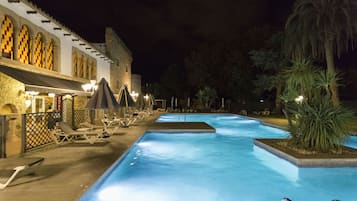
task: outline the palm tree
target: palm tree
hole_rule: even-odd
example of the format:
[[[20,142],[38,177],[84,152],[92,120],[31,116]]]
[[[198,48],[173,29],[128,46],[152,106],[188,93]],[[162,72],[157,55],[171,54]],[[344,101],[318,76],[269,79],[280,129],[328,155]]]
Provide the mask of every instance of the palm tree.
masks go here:
[[[332,82],[338,82],[338,76],[329,74],[324,70],[320,70],[312,65],[310,61],[306,60],[301,61],[294,61],[292,67],[284,71],[286,78],[285,92],[283,97],[286,100],[285,105],[287,112],[289,122],[289,129],[292,137],[290,143],[293,145],[306,149],[326,152],[339,150],[342,143],[348,135],[355,119],[354,113],[340,106],[333,106],[330,96],[331,92],[330,87]],[[295,99],[298,95],[302,95],[303,99],[299,100]],[[294,121],[290,119],[292,117]]]
[[[286,45],[288,54],[295,58],[299,59],[306,58],[311,56],[318,59],[325,59],[327,66],[327,72],[330,74],[335,74],[334,55],[340,56],[342,52],[347,51],[353,48],[354,41],[354,37],[357,32],[357,2],[354,0],[297,0],[295,3],[293,12],[288,18],[286,24]],[[338,92],[336,82],[331,85],[332,98],[334,106],[340,105],[339,104]]]

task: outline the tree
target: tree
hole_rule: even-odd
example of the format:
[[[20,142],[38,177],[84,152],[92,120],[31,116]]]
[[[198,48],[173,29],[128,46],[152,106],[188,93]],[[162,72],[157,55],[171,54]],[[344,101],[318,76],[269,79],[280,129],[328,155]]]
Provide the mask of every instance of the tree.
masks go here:
[[[338,151],[342,143],[348,135],[355,119],[353,112],[349,111],[339,105],[334,107],[331,98],[331,82],[337,82],[339,79],[336,74],[333,75],[328,73],[327,71],[321,70],[313,66],[310,61],[306,60],[295,61],[291,69],[285,71],[286,81],[285,93],[287,110],[291,117],[294,117],[294,121],[289,121],[289,129],[292,136],[290,143],[293,145],[310,150],[326,152],[333,150]]]
[[[342,52],[347,51],[353,48],[354,41],[354,37],[357,31],[357,2],[354,0],[297,0],[295,3],[293,12],[288,18],[286,24],[286,45],[288,54],[297,59],[307,58],[310,57],[320,59],[325,59],[327,67],[327,72],[331,75],[335,73],[334,55],[340,56]],[[331,85],[332,98],[334,106],[339,105],[338,91],[336,83],[335,81]]]
[[[249,52],[250,58],[253,62],[254,66],[256,66],[260,72],[257,76],[257,78],[254,83],[256,88],[256,92],[259,96],[265,91],[271,91],[275,90],[275,112],[280,114],[281,110],[281,102],[280,98],[284,85],[285,80],[282,74],[283,70],[286,69],[290,62],[283,53],[282,49],[284,36],[283,33],[275,33],[267,43],[268,48],[257,50],[253,50]]]
[[[203,89],[199,90],[196,96],[201,107],[203,107],[205,109],[210,109],[212,105],[217,97],[217,95],[216,90],[207,86],[206,85]]]
[[[166,93],[164,94],[167,98],[173,96],[185,96],[186,88],[186,79],[184,69],[183,67],[176,64],[170,64],[164,71],[160,79],[162,86],[164,86]]]

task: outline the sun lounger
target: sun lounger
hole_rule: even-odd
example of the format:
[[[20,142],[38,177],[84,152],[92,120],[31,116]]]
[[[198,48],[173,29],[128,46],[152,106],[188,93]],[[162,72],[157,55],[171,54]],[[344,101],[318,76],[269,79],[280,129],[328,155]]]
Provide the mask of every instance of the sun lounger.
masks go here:
[[[10,158],[12,159],[6,158],[8,159],[0,159],[0,170],[3,171],[11,169],[12,173],[9,177],[5,182],[6,183],[0,183],[0,189],[4,189],[5,188],[13,181],[17,178],[20,173],[27,174],[33,173],[34,169],[34,167],[40,165],[44,160],[44,158]]]
[[[97,129],[103,129],[103,126],[100,126],[92,124],[88,122],[83,122],[79,124],[80,128],[89,128],[94,130]]]
[[[102,121],[104,126],[104,130],[108,131],[109,128],[126,128],[132,125],[137,119],[136,117],[126,117],[122,118],[114,118],[110,120],[108,119],[103,119]]]
[[[103,139],[109,136],[102,131],[104,130],[97,130],[90,128],[80,128],[76,130],[74,130],[67,124],[63,122],[60,122],[59,125],[60,129],[55,129],[50,131],[51,136],[55,143],[57,144],[61,144],[65,142],[86,142],[90,144],[94,144],[96,142],[101,141],[105,140]]]
[[[106,120],[102,120],[103,126],[100,126],[92,124],[88,122],[84,122],[79,124],[80,127],[79,130],[87,128],[93,131],[93,130],[97,130],[98,132],[102,131],[102,133],[105,137],[108,136],[112,135],[114,133],[109,129],[107,129],[111,127],[109,126],[107,126],[111,123],[107,121],[109,120],[107,118]],[[78,132],[78,129],[77,130]]]

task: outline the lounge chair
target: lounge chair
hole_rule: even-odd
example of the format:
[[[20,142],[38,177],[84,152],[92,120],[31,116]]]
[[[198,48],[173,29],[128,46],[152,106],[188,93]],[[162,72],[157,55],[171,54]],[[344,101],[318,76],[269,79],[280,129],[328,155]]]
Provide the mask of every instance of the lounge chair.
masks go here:
[[[70,142],[86,142],[90,144],[94,144],[96,142],[101,141],[105,140],[103,139],[109,136],[102,131],[104,130],[97,130],[89,128],[80,128],[76,130],[74,130],[67,124],[63,122],[59,122],[59,127],[61,129],[55,129],[50,131],[52,138],[56,144],[61,144],[67,141]]]
[[[83,122],[79,124],[80,128],[89,128],[94,130],[97,129],[103,129],[103,126],[100,126],[92,124],[88,122]]]
[[[126,128],[132,125],[137,119],[137,118],[132,116],[126,115],[126,117],[122,118],[116,118],[116,117],[110,120],[108,118],[102,119],[102,121],[104,128],[105,131],[111,133],[111,132],[107,130],[110,128]]]
[[[25,175],[28,174],[33,173],[34,169],[33,167],[40,165],[44,160],[44,158],[15,158],[7,159],[9,158],[5,159],[0,159],[0,167],[1,171],[8,170],[12,169],[12,173],[9,177],[5,182],[6,183],[0,183],[0,189],[4,189],[5,188],[13,181],[14,181],[17,176],[22,172],[24,176]]]
[[[132,116],[128,117],[125,117],[121,119],[121,127],[127,128],[128,127],[132,125],[136,122],[137,118]]]
[[[104,136],[108,136],[113,134],[108,128],[108,123],[110,123],[106,120],[101,122],[103,123],[103,126],[100,126],[92,124],[88,122],[83,122],[78,125],[80,126],[79,130],[86,128],[90,129],[91,130],[95,130],[99,132],[101,131],[99,130],[101,130]]]

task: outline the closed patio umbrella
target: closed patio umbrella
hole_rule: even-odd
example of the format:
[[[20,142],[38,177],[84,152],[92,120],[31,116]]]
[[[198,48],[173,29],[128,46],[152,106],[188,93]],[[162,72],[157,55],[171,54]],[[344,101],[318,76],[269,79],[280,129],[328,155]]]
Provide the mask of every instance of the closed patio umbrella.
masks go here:
[[[136,108],[140,110],[143,110],[145,106],[145,100],[143,95],[141,94],[139,94],[139,95],[136,102]]]
[[[114,109],[119,108],[119,105],[114,95],[107,82],[103,77],[98,84],[97,90],[96,90],[87,103],[86,108],[91,110],[90,113],[90,122],[93,123],[95,117],[94,112],[94,110],[99,109]]]
[[[147,95],[147,101],[146,99],[147,105],[147,107],[151,108],[154,104],[155,106],[155,102],[154,99],[155,99],[153,95],[152,94],[148,94],[150,95]]]
[[[125,107],[125,108],[129,107],[133,107],[135,106],[135,102],[131,96],[126,85],[125,86],[121,88],[120,93],[119,91],[118,103],[120,107]]]
[[[124,118],[126,118],[125,112],[126,114],[126,108],[130,107],[134,107],[135,106],[135,102],[131,96],[128,89],[126,85],[124,85],[121,89],[119,93],[118,102],[119,106],[124,108],[123,112],[124,114]]]
[[[114,95],[107,82],[103,77],[99,82],[97,90],[94,93],[89,100],[86,106],[87,109],[114,109],[119,107],[119,105],[114,96]]]

